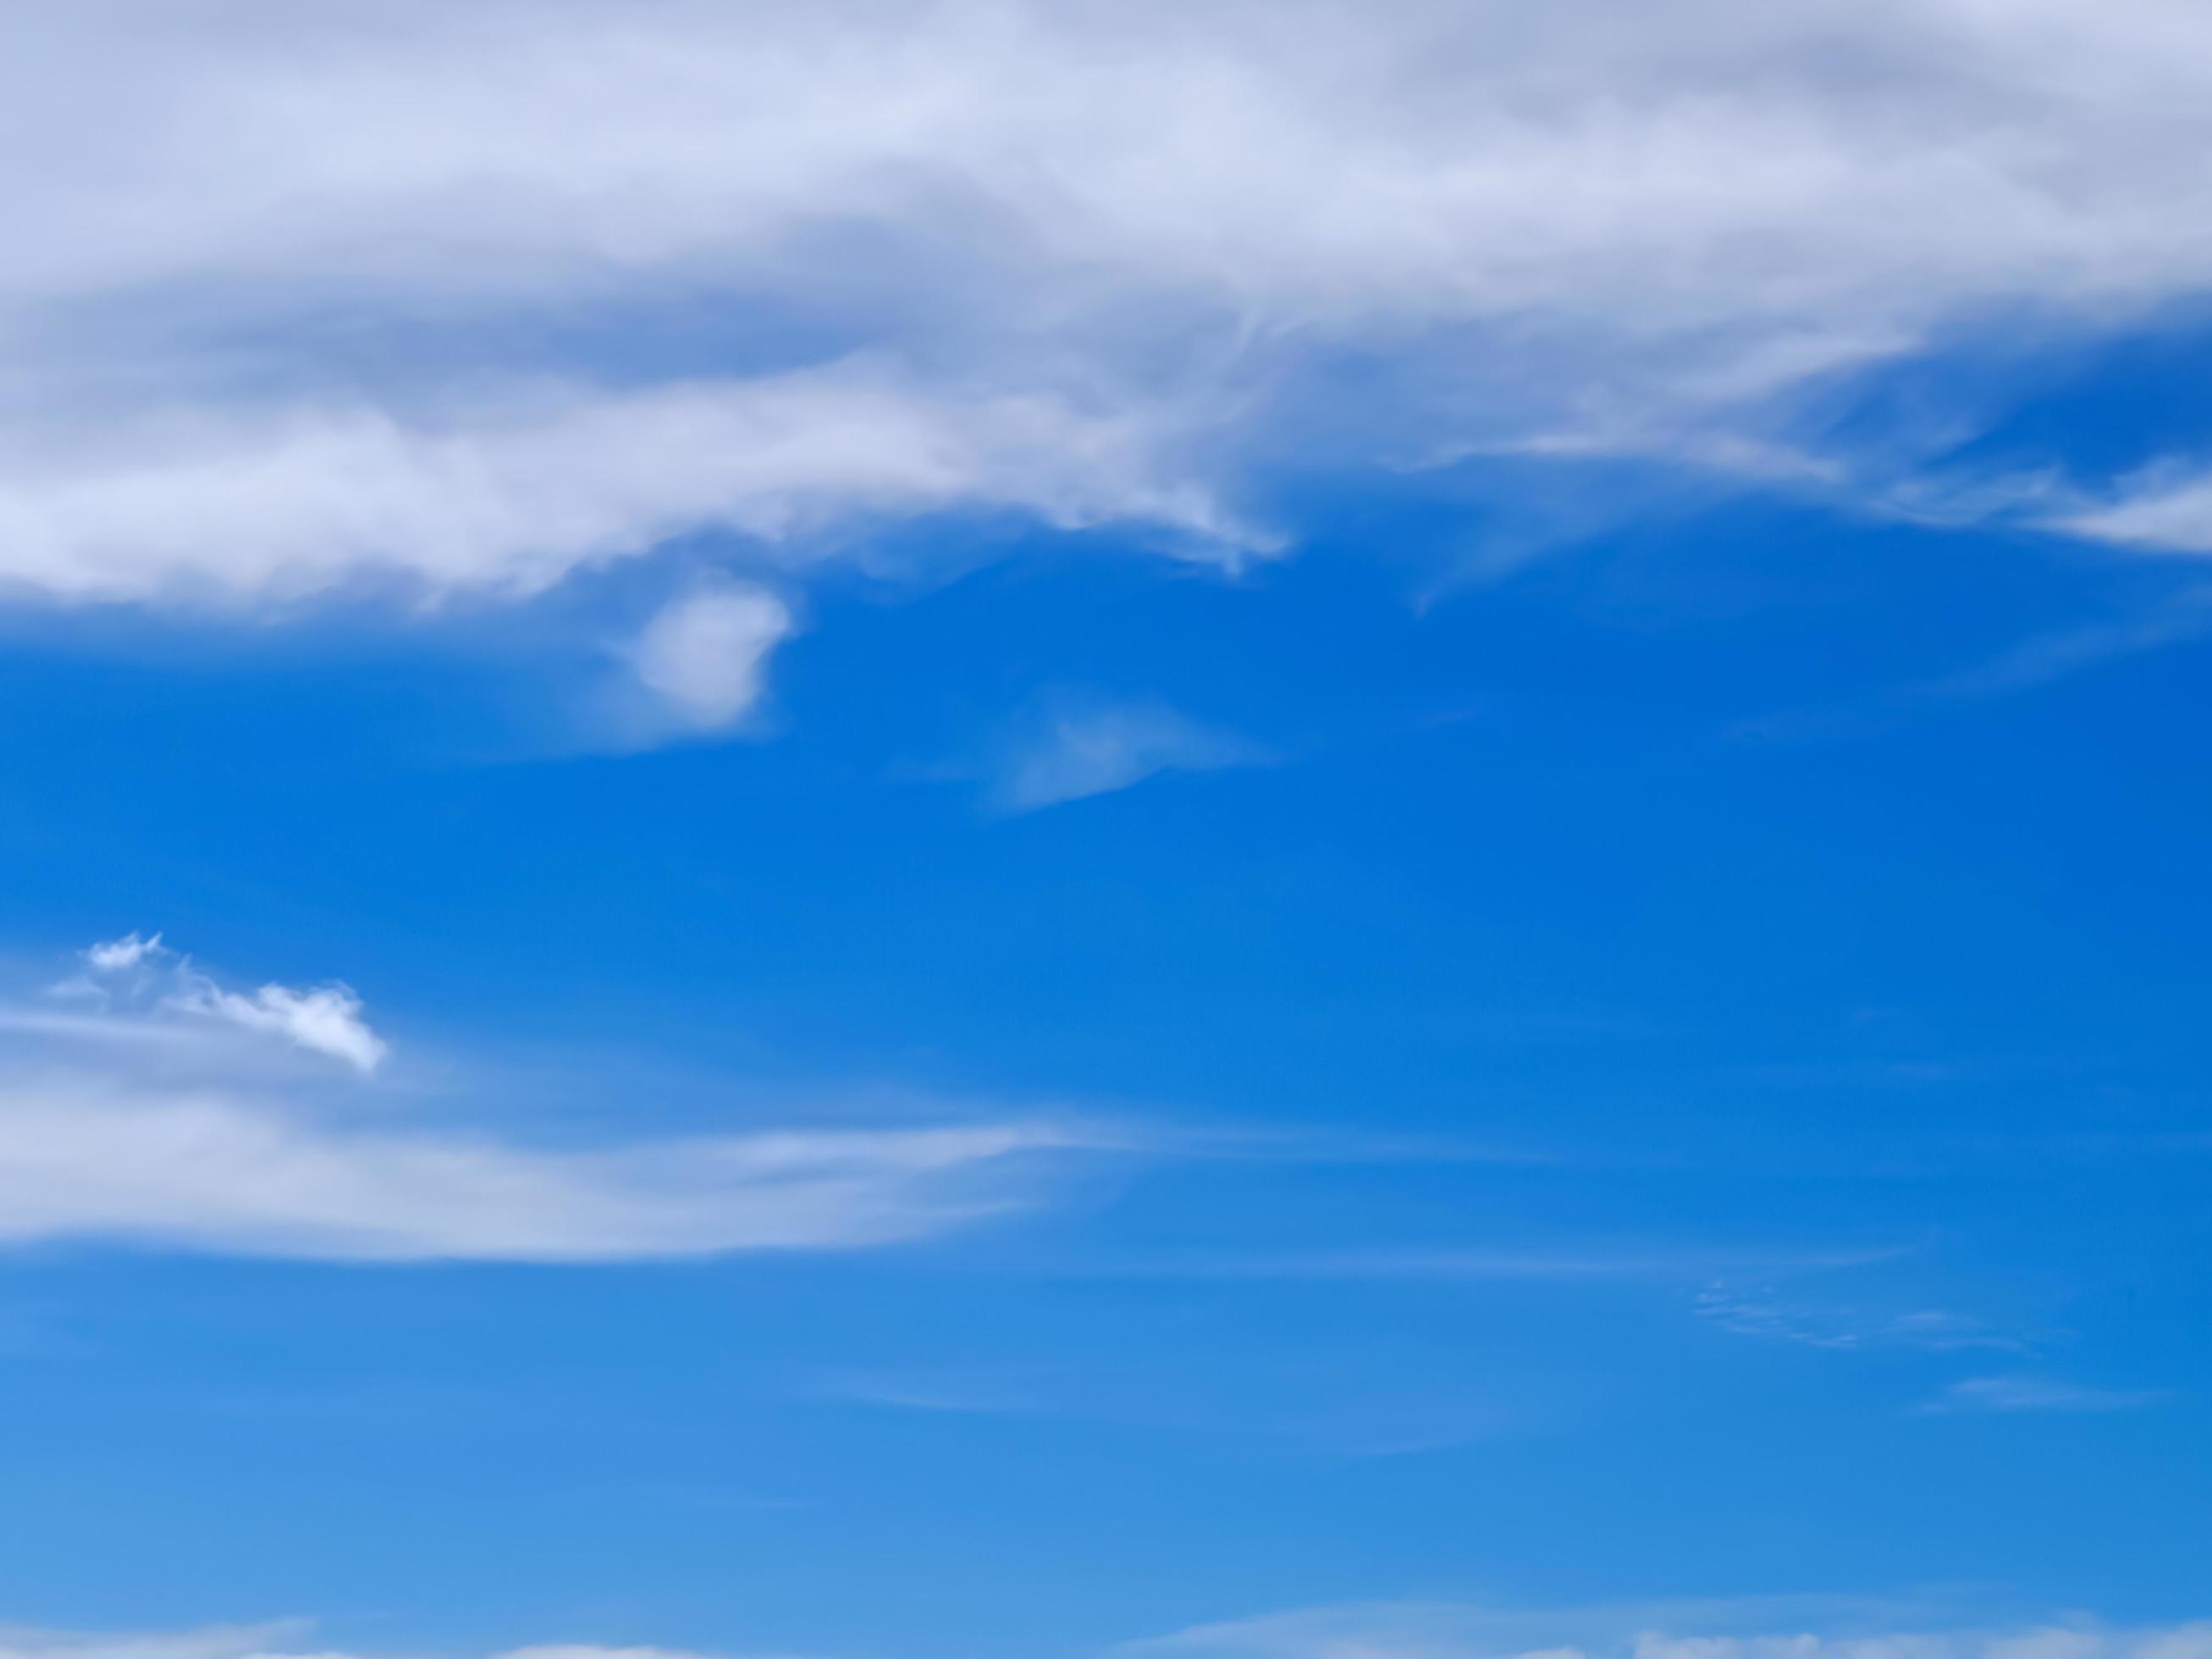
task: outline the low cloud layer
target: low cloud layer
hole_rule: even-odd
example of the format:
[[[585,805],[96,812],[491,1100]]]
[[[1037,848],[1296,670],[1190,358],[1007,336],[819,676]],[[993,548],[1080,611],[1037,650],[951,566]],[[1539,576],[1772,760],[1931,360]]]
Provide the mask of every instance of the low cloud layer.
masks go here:
[[[1452,1603],[1385,1603],[1310,1610],[1202,1626],[1112,1649],[1115,1659],[1176,1656],[1211,1659],[2204,1659],[2212,1655],[2212,1622],[2120,1630],[2081,1620],[1978,1631],[1883,1630],[1838,1598],[1774,1598],[1747,1601],[1681,1602],[1577,1613],[1515,1613]],[[0,1627],[0,1659],[363,1659],[316,1642],[312,1626],[295,1621],[170,1632],[95,1634]],[[1594,1633],[1644,1615],[1705,1616],[1722,1628],[1746,1618],[1784,1615],[1792,1606],[1820,1607],[1850,1632],[1826,1634],[1784,1627],[1774,1633],[1670,1633],[1631,1626],[1618,1638],[1593,1639]],[[700,1656],[667,1648],[553,1643],[502,1650],[489,1659],[700,1659]],[[1547,1627],[1580,1633],[1577,1639],[1528,1646],[1528,1638]],[[772,1659],[757,1652],[720,1656],[719,1659]]]
[[[1316,1608],[1200,1626],[1118,1650],[1122,1656],[1188,1656],[1190,1659],[2212,1659],[2212,1622],[2120,1631],[2082,1622],[1984,1630],[1884,1627],[1877,1620],[1882,1609],[1835,1600],[1818,1609],[1820,1626],[1793,1626],[1789,1597],[1735,1602],[1680,1603],[1559,1613],[1506,1612],[1466,1603],[1395,1603]]]
[[[316,1644],[312,1627],[298,1620],[250,1626],[217,1626],[179,1632],[94,1634],[0,1626],[0,1659],[356,1659],[352,1656]],[[700,1659],[700,1656],[665,1648],[557,1644],[513,1649],[491,1656],[491,1659]],[[721,1659],[777,1659],[773,1655],[725,1656]]]

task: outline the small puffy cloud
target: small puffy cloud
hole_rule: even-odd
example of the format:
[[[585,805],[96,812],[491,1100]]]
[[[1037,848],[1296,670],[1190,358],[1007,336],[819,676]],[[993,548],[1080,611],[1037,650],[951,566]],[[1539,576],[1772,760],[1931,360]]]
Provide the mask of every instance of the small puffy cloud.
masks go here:
[[[301,1620],[282,1620],[253,1625],[208,1626],[187,1631],[136,1632],[88,1632],[41,1630],[0,1625],[0,1659],[307,1659],[313,1651],[304,1641],[309,1628]]]
[[[94,945],[82,953],[91,970],[89,986],[110,1006],[121,996],[125,1012],[215,1020],[241,1029],[276,1036],[301,1048],[339,1059],[364,1074],[374,1071],[388,1053],[388,1045],[367,1024],[362,999],[342,981],[305,989],[270,983],[249,993],[227,989],[189,957],[163,945],[160,933],[145,939],[135,932],[121,939]],[[52,988],[76,993],[86,989],[88,981],[74,979]],[[150,977],[138,971],[150,963],[160,970]]]
[[[342,982],[302,990],[270,983],[248,994],[228,991],[204,980],[163,1000],[165,1008],[225,1021],[245,1029],[278,1036],[305,1049],[337,1058],[363,1073],[374,1071],[388,1052],[388,1045],[370,1029],[364,1018],[362,1000]]]
[[[695,731],[718,731],[732,726],[751,709],[761,695],[765,663],[772,649],[794,629],[791,610],[779,597],[762,587],[731,585],[698,590],[670,603],[650,621],[630,647],[629,658],[636,678],[684,726]]]
[[[104,974],[126,972],[151,958],[168,954],[159,933],[145,938],[135,931],[121,938],[93,945],[82,954],[93,970]]]
[[[1203,771],[1266,763],[1272,757],[1262,747],[1234,733],[1197,722],[1159,701],[1067,707],[1048,714],[1004,749],[989,782],[988,798],[994,809],[1009,813],[1024,813],[1079,799],[1123,790],[1169,771]]]

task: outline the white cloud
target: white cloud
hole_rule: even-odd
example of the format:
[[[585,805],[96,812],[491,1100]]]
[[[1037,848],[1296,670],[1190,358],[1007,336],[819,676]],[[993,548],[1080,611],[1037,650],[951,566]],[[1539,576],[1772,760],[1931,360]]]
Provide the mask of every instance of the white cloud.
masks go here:
[[[2056,516],[2048,520],[2051,527],[2081,537],[2145,551],[2201,555],[2212,554],[2212,474],[2191,473],[2163,466],[2125,482],[2114,501]]]
[[[309,1645],[313,1628],[302,1621],[293,1620],[246,1626],[217,1626],[178,1632],[94,1634],[0,1627],[0,1659],[356,1659],[352,1656]],[[491,1656],[491,1659],[701,1659],[700,1656],[675,1650],[645,1647],[611,1647],[585,1644],[560,1644],[521,1648]]]
[[[708,732],[727,727],[745,714],[759,698],[766,657],[793,630],[793,620],[788,607],[773,593],[756,587],[727,586],[694,592],[667,605],[644,629],[631,648],[630,659],[638,681],[665,705],[684,726]]]
[[[1822,1614],[1827,1634],[1784,1624],[1780,1633],[1761,1633],[1758,1620],[1790,1620],[1792,1598],[1756,1598],[1737,1602],[1685,1602],[1567,1613],[1519,1613],[1455,1603],[1387,1603],[1307,1609],[1200,1626],[1123,1647],[1123,1654],[1213,1656],[1215,1659],[2212,1659],[2212,1622],[2130,1631],[2076,1623],[1996,1631],[1882,1629],[1843,1603],[1806,1602],[1805,1612]],[[1663,1634],[1668,1621],[1701,1620],[1719,1635]]]
[[[2155,605],[2130,615],[2089,622],[2029,637],[1980,665],[1917,688],[1918,696],[1975,697],[2033,689],[2111,662],[2203,637],[2212,629],[2212,586],[2200,584],[2164,595]]]
[[[270,983],[248,994],[227,991],[203,981],[164,1000],[163,1007],[224,1020],[246,1029],[280,1036],[300,1047],[340,1059],[363,1073],[374,1071],[389,1049],[365,1023],[361,999],[348,987],[338,983],[301,991]]]
[[[1950,1385],[1921,1408],[1925,1413],[2099,1413],[2131,1410],[2158,1403],[2168,1396],[2156,1390],[2125,1390],[2089,1387],[2055,1379],[2021,1376],[1995,1376],[1960,1380]]]
[[[1030,395],[957,396],[914,386],[866,364],[845,363],[802,374],[610,392],[577,385],[527,388],[428,412],[326,404],[223,412],[177,410],[81,429],[44,416],[40,430],[0,428],[0,580],[74,599],[240,600],[306,596],[375,577],[426,591],[531,594],[584,567],[638,555],[676,534],[717,527],[781,544],[857,515],[915,514],[959,505],[1020,508],[1070,529],[1124,517],[1239,544],[1250,539],[1196,490],[1157,479],[1146,434],[1127,418]]]
[[[1883,1308],[1817,1303],[1780,1293],[1773,1285],[1741,1285],[1722,1280],[1708,1284],[1694,1298],[1698,1315],[1731,1334],[1837,1351],[1907,1347],[1930,1352],[1988,1350],[2021,1352],[2027,1346],[2019,1336],[1999,1329],[1977,1316],[1942,1308]]]
[[[308,1628],[299,1621],[275,1621],[254,1626],[213,1626],[183,1632],[97,1633],[48,1631],[0,1626],[0,1659],[262,1659],[262,1656],[296,1655],[304,1659],[310,1651],[301,1641]]]
[[[691,1257],[739,1251],[863,1249],[935,1236],[1035,1204],[1078,1161],[1136,1149],[1131,1137],[1073,1121],[998,1114],[978,1119],[665,1133],[653,1138],[532,1138],[505,1109],[495,1131],[472,1091],[385,1093],[372,1076],[385,1050],[343,987],[231,992],[180,955],[149,975],[143,952],[136,965],[98,970],[104,998],[62,1011],[0,1008],[0,1248],[73,1242],[315,1260],[574,1261]],[[272,1063],[295,1048],[346,1060],[353,1075],[340,1087],[325,1068]]]
[[[300,1048],[338,1059],[364,1073],[374,1071],[388,1052],[388,1045],[367,1024],[361,998],[343,982],[302,989],[271,983],[247,994],[226,989],[190,959],[163,945],[160,933],[143,939],[135,932],[120,939],[94,945],[82,953],[94,973],[89,987],[106,1006],[123,1006],[140,1012],[216,1020],[251,1031],[276,1035]],[[70,981],[52,988],[70,993],[86,988],[85,981]],[[136,971],[155,962],[165,965],[151,977]]]
[[[527,1146],[460,1124],[362,1127],[295,1102],[208,1089],[149,1093],[87,1084],[0,1078],[0,1245],[78,1240],[318,1260],[574,1261],[687,1257],[739,1251],[859,1249],[937,1235],[1030,1203],[1053,1165],[1121,1144],[1075,1125],[1036,1121],[708,1135],[570,1149]]]
[[[1062,708],[1046,715],[1000,756],[989,788],[990,801],[1000,811],[1021,814],[1083,798],[1124,790],[1167,771],[1202,771],[1263,763],[1270,757],[1261,747],[1232,733],[1200,724],[1157,702]]]
[[[144,939],[135,931],[121,938],[93,945],[82,954],[93,969],[102,974],[126,972],[150,959],[167,953],[159,932]]]
[[[0,196],[15,253],[0,276],[0,580],[74,598],[265,600],[384,580],[421,592],[524,592],[686,531],[721,528],[817,554],[824,525],[978,506],[1250,541],[1218,502],[1247,457],[1419,461],[1474,449],[1638,455],[1830,484],[1850,471],[1792,423],[1791,395],[1853,366],[1934,349],[1955,327],[2011,307],[2104,327],[2212,283],[2212,16],[2192,0],[1829,0],[1529,7],[1424,0],[1146,0],[1115,8],[854,0],[726,8],[678,0],[300,9],[225,0],[183,28],[157,0],[13,9],[0,39]],[[2079,520],[2083,535],[2195,546],[2198,509],[2182,498]],[[679,383],[650,319],[711,318]]]
[[[1451,1603],[1387,1604],[1313,1609],[1192,1628],[1169,1637],[1122,1645],[1115,1653],[1215,1655],[1224,1659],[2206,1659],[2212,1655],[2212,1622],[2123,1630],[2080,1621],[1999,1631],[1882,1632],[1855,1620],[1850,1634],[1670,1636],[1623,1622],[1658,1614],[1707,1614],[1721,1624],[1801,1607],[1837,1613],[1853,1605],[1837,1598],[1772,1597],[1732,1602],[1681,1602],[1575,1613],[1514,1613]],[[312,1646],[312,1626],[296,1621],[172,1632],[94,1634],[0,1627],[0,1659],[356,1659],[356,1656]],[[697,1654],[657,1647],[553,1643],[508,1650],[489,1659],[702,1659]],[[1531,1636],[1547,1626],[1577,1632],[1578,1639],[1549,1646],[1532,1645]]]

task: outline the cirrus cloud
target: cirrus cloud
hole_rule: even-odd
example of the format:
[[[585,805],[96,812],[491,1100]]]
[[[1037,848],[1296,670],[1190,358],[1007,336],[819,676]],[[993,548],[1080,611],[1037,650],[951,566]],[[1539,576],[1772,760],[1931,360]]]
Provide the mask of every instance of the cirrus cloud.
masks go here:
[[[133,933],[81,952],[91,971],[52,988],[63,1004],[0,1005],[0,1247],[75,1243],[322,1261],[580,1262],[697,1257],[744,1251],[859,1249],[931,1237],[1035,1206],[1078,1164],[1138,1150],[1131,1135],[1061,1115],[991,1114],[890,1123],[711,1126],[646,1138],[535,1136],[469,1097],[390,1093],[379,1069],[388,1047],[365,1023],[359,998],[342,985],[234,991],[155,937]],[[324,1069],[270,1066],[264,1052],[271,1036],[284,1047],[347,1062],[342,1087]]]

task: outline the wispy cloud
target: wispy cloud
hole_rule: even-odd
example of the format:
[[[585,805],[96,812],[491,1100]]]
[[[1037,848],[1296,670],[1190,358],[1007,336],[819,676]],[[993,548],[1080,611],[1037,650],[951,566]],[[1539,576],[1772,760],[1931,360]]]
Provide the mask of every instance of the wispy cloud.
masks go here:
[[[1695,1306],[1699,1316],[1720,1328],[1735,1334],[1828,1349],[1909,1348],[1931,1352],[1985,1350],[2020,1352],[2027,1346],[2021,1339],[1972,1316],[1940,1308],[1890,1309],[1819,1302],[1780,1293],[1771,1284],[1748,1285],[1718,1280],[1698,1291]]]
[[[2204,1659],[2212,1655],[2212,1623],[2119,1631],[2079,1622],[1959,1631],[1934,1623],[1882,1623],[1913,1616],[1913,1608],[1846,1598],[1776,1596],[1711,1601],[1684,1601],[1571,1611],[1524,1612],[1460,1602],[1386,1602],[1310,1608],[1197,1626],[1115,1650],[1118,1654],[1212,1656],[1214,1659]]]
[[[2090,1387],[2049,1377],[2021,1376],[1994,1376],[1958,1380],[1918,1409],[1924,1414],[1984,1413],[2100,1413],[2129,1411],[2160,1403],[2171,1397],[2162,1391]]]
[[[1236,547],[1249,540],[1198,493],[1161,482],[1146,445],[1122,424],[1040,396],[966,397],[918,388],[873,364],[840,363],[788,374],[633,391],[527,386],[477,405],[450,399],[434,414],[325,408],[216,414],[203,408],[72,434],[64,422],[11,441],[0,402],[0,577],[71,598],[241,604],[325,593],[378,579],[407,591],[514,597],[538,592],[580,568],[640,554],[684,533],[721,529],[775,547],[861,519],[921,515],[956,506],[1020,509],[1068,528],[1118,518],[1162,524]],[[32,446],[41,463],[11,479],[7,458]]]
[[[160,933],[144,938],[135,931],[117,939],[94,944],[82,953],[94,972],[106,975],[125,973],[153,958],[167,954]]]
[[[990,1416],[1036,1413],[1048,1408],[1032,1386],[1008,1376],[971,1371],[892,1372],[872,1370],[842,1372],[816,1378],[803,1390],[807,1398],[896,1410],[941,1414]]]
[[[0,1626],[0,1659],[362,1659],[314,1644],[313,1625],[301,1620],[246,1626],[223,1626],[174,1632],[99,1633],[47,1631]],[[702,1656],[676,1650],[650,1647],[558,1644],[514,1649],[490,1656],[489,1659],[703,1659]],[[776,1659],[763,1653],[746,1659]]]
[[[722,530],[818,557],[844,551],[823,526],[946,510],[1012,509],[1065,526],[1116,520],[1247,550],[1261,542],[1224,507],[1255,457],[1412,465],[1471,452],[1651,455],[1692,470],[1848,490],[1853,458],[1802,410],[1803,393],[1871,364],[1935,350],[1962,321],[2023,306],[2105,326],[2212,283],[2212,186],[2202,177],[2212,29],[2196,7],[1821,3],[1748,14],[1735,0],[1517,14],[1417,3],[1304,4],[1290,29],[1262,7],[1142,3],[1103,14],[1024,2],[942,16],[847,3],[644,8],[594,0],[462,21],[427,0],[392,0],[371,34],[318,13],[278,37],[236,8],[180,40],[154,0],[117,0],[6,22],[0,108],[46,141],[0,174],[0,205],[24,251],[0,277],[0,329],[16,347],[0,398],[0,580],[53,595],[256,604],[371,586],[513,596],[695,530]],[[779,341],[703,378],[606,349],[672,293]],[[2067,522],[2071,532],[2127,544],[2206,544],[2200,484],[2179,478]],[[380,350],[375,376],[350,368],[319,320],[337,302]],[[1350,355],[1373,366],[1353,397],[1334,371]],[[583,319],[573,331],[505,325],[551,315]]]
[[[580,1261],[698,1256],[745,1250],[859,1249],[933,1236],[1027,1206],[1051,1164],[1121,1145],[1062,1123],[1015,1121],[898,1130],[834,1130],[701,1136],[575,1150],[532,1147],[459,1125],[402,1130],[337,1123],[272,1103],[209,1094],[154,1100],[9,1084],[0,1102],[0,1243],[89,1242],[321,1260]]]
[[[1200,1259],[1159,1266],[1158,1271],[1220,1278],[1466,1281],[1693,1280],[1725,1269],[1771,1274],[1820,1273],[1867,1266],[1895,1259],[1904,1252],[1895,1248],[1796,1251],[1775,1249],[1730,1249],[1614,1242],[1571,1247],[1555,1243],[1481,1248],[1355,1249],[1279,1255]],[[1700,1295],[1700,1311],[1705,1310],[1711,1291]]]
[[[1156,699],[1127,702],[1068,702],[1039,715],[1004,747],[994,762],[987,796],[996,811],[1018,814],[1128,788],[1171,771],[1206,771],[1267,763],[1272,757],[1265,748],[1236,734],[1195,720]]]
[[[2071,534],[2148,552],[2212,555],[2212,473],[2170,462],[2148,468],[2122,482],[2111,501],[2054,516],[2051,526]]]
[[[470,1102],[414,1099],[397,1114],[374,1075],[386,1050],[344,987],[234,992],[164,944],[133,934],[83,952],[90,970],[64,1007],[0,1011],[0,1245],[71,1242],[319,1260],[579,1261],[696,1256],[743,1250],[852,1249],[931,1237],[1037,1203],[1074,1163],[1137,1149],[1136,1137],[1061,1115],[823,1127],[817,1114],[801,1127],[577,1143],[520,1133],[510,1109],[495,1133]],[[273,1068],[258,1051],[271,1036],[283,1046],[346,1060],[351,1079],[342,1088],[315,1070]]]
[[[87,998],[102,1006],[149,1017],[210,1020],[278,1037],[301,1048],[336,1058],[364,1073],[374,1072],[388,1053],[388,1045],[368,1025],[362,998],[342,981],[303,989],[270,982],[247,993],[226,988],[185,956],[164,945],[161,933],[143,939],[136,931],[122,938],[94,945],[82,953],[89,972],[49,988],[66,998]]]
[[[2212,586],[2193,585],[2139,612],[2051,631],[2027,639],[1986,662],[1910,691],[1908,697],[1996,696],[2035,689],[2108,663],[2205,637],[2212,632]]]

